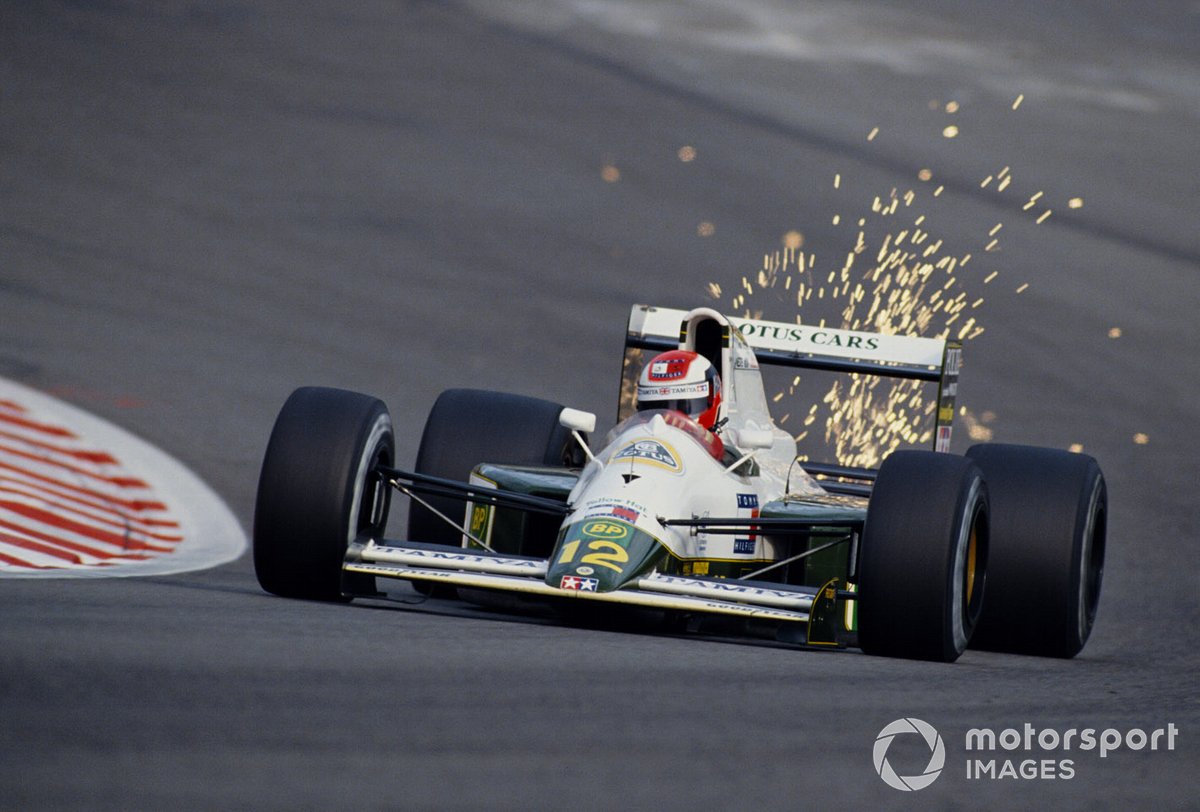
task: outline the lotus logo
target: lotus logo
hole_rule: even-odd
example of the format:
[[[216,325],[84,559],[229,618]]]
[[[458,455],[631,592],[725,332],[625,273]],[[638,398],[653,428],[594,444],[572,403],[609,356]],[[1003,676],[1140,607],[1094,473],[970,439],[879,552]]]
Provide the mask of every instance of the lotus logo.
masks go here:
[[[644,462],[659,466],[677,473],[682,472],[682,465],[673,449],[666,444],[656,440],[644,439],[632,442],[615,454],[613,460],[629,459],[633,462]]]
[[[945,749],[943,741],[937,731],[928,723],[916,718],[905,718],[891,722],[882,729],[876,739],[873,751],[873,759],[876,772],[884,782],[895,789],[903,791],[914,791],[922,789],[933,783],[939,776],[945,764]],[[905,734],[916,734],[922,737],[930,752],[930,758],[922,774],[910,776],[899,776],[887,760],[887,752],[894,738]]]

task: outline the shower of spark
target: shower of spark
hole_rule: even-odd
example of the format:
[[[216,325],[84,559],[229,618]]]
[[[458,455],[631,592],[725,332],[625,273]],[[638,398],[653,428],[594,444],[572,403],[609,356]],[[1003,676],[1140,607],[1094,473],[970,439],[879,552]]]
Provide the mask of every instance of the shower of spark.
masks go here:
[[[975,272],[971,252],[952,252],[923,209],[941,195],[945,186],[928,187],[935,174],[929,167],[917,171],[917,189],[893,188],[871,200],[868,211],[856,218],[833,214],[829,222],[839,227],[856,222],[853,240],[837,264],[817,257],[800,231],[790,231],[782,238],[783,247],[765,256],[761,268],[727,293],[730,309],[746,318],[778,318],[776,310],[795,308],[795,322],[813,324],[813,319],[802,320],[806,309],[833,308],[838,315],[836,327],[890,334],[939,337],[968,341],[985,332],[980,311],[985,298],[968,293],[967,287],[989,286],[1003,274],[993,266]],[[919,381],[901,381],[854,374],[836,380],[818,403],[812,403],[795,438],[804,441],[814,423],[823,422],[824,440],[842,464],[873,467],[900,445],[931,445],[936,394]],[[976,236],[977,252],[995,264],[1003,223],[988,223]],[[980,187],[1002,195],[1013,182],[1012,168],[1007,165],[983,178]],[[1051,214],[1039,190],[1020,208],[1041,225]],[[968,435],[975,440],[989,440],[993,431],[965,410],[961,412]],[[790,412],[776,419],[781,426],[796,432]],[[709,283],[708,294],[719,300],[724,293],[720,285]],[[846,177],[841,173],[833,175],[832,188],[841,190]],[[959,136],[960,130],[952,124],[940,133],[947,138]],[[959,105],[953,101],[943,107],[946,113],[958,113]],[[793,395],[800,378],[796,376],[785,392]],[[1082,206],[1081,198],[1072,198],[1070,208]],[[871,142],[880,134],[877,127],[866,138]],[[1023,282],[1014,292],[1022,293],[1029,285]],[[1011,107],[1015,111],[1023,100],[1019,97]],[[782,401],[783,390],[772,399]],[[827,326],[823,317],[817,326]]]

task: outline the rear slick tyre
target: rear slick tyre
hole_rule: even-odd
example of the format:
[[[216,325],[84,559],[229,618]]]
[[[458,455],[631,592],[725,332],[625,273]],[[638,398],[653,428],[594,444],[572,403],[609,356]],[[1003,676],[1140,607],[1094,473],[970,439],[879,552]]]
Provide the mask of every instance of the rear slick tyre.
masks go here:
[[[992,500],[992,550],[989,568],[987,600],[972,647],[1020,654],[1071,658],[1080,652],[1091,634],[1099,602],[1106,543],[1107,515],[1107,485],[1098,463],[1090,456],[1054,449],[1002,444],[984,444],[971,447],[966,453],[983,471]]]
[[[867,654],[947,662],[955,661],[968,646],[983,605],[989,542],[988,517],[988,491],[981,472],[970,460],[949,454],[907,450],[893,452],[881,466],[872,492],[860,546],[857,578],[859,645]]]
[[[265,455],[258,486],[253,529],[253,557],[257,579],[264,590],[283,597],[328,601],[346,600],[354,594],[374,593],[374,578],[343,575],[342,566],[347,546],[357,539],[382,538],[390,502],[390,489],[375,469],[394,465],[394,442],[392,424],[385,403],[373,397],[337,389],[309,387],[297,389],[285,403],[275,423]]]

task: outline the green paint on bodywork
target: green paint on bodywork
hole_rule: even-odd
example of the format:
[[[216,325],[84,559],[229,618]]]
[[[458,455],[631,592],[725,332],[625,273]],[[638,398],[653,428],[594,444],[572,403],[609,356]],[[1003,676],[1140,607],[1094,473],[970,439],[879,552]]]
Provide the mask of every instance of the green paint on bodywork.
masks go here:
[[[837,646],[840,641],[840,631],[843,625],[844,605],[837,600],[837,593],[841,582],[836,577],[824,583],[819,590],[810,609],[810,617],[808,625],[806,643],[810,645],[820,645]]]
[[[663,563],[661,569],[663,573],[671,575],[694,576],[703,576],[721,578],[740,578],[764,566],[770,562],[739,560],[705,559],[681,559],[671,555]]]
[[[569,524],[562,530],[550,561],[545,581],[549,586],[562,587],[566,578],[568,584],[579,585],[600,592],[608,592],[618,589],[655,569],[667,555],[665,547],[653,536],[623,521],[609,517],[596,517]],[[575,579],[592,579],[586,583]]]
[[[484,463],[476,466],[476,472],[496,484],[501,490],[565,500],[578,480],[580,470],[546,466],[519,466]]]
[[[815,534],[805,538],[781,536],[768,536],[780,546],[780,558],[788,558],[799,553],[817,548],[841,539],[845,542],[815,553],[775,571],[767,577],[793,584],[820,586],[835,578],[845,583],[849,577],[850,530],[845,527],[830,526],[827,533],[821,531],[821,522],[856,523],[860,528],[866,517],[868,500],[863,497],[828,494],[815,494],[769,502],[762,507],[761,518],[778,518],[799,520],[811,524]]]
[[[478,505],[468,502],[466,515],[469,528],[475,535],[486,540],[497,553],[545,557],[549,556],[557,537],[560,522],[558,518],[517,510]],[[560,500],[564,502],[578,479],[579,470],[544,466],[513,466],[484,463],[476,466],[474,473],[497,486],[500,490]],[[477,530],[490,532],[490,538],[483,537]]]
[[[868,501],[865,497],[849,496],[830,494],[815,494],[801,497],[790,497],[786,499],[772,501],[763,506],[761,513],[762,518],[787,518],[800,519],[818,523],[823,520],[828,521],[865,521]]]
[[[470,505],[466,517],[473,534],[491,533],[488,542],[498,553],[544,557],[550,560],[546,583],[557,588],[565,575],[596,579],[597,591],[611,591],[655,569],[666,574],[737,578],[759,570],[771,562],[739,560],[676,558],[655,537],[617,519],[598,517],[573,524],[560,531],[558,519],[517,510]],[[782,559],[848,536],[850,531],[843,527],[830,527],[822,533],[821,522],[865,522],[868,500],[863,497],[828,494],[815,494],[767,502],[761,509],[760,517],[794,519],[814,526],[817,533],[805,538],[759,533],[775,542]],[[541,496],[565,501],[578,479],[579,470],[554,467],[480,464],[474,472],[504,491]],[[849,543],[842,543],[762,575],[762,580],[820,586],[835,578],[845,584],[849,574]],[[585,526],[597,521],[629,529],[627,533],[585,532]]]

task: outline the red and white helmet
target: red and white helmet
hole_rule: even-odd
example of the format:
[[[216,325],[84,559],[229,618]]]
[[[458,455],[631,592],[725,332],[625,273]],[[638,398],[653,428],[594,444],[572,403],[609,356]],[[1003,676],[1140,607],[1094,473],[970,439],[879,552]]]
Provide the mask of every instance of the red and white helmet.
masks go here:
[[[692,351],[672,350],[658,355],[651,359],[639,376],[637,395],[637,407],[639,411],[650,409],[668,409],[682,412],[695,420],[707,429],[711,429],[716,421],[721,402],[721,381],[714,366],[704,357]]]

